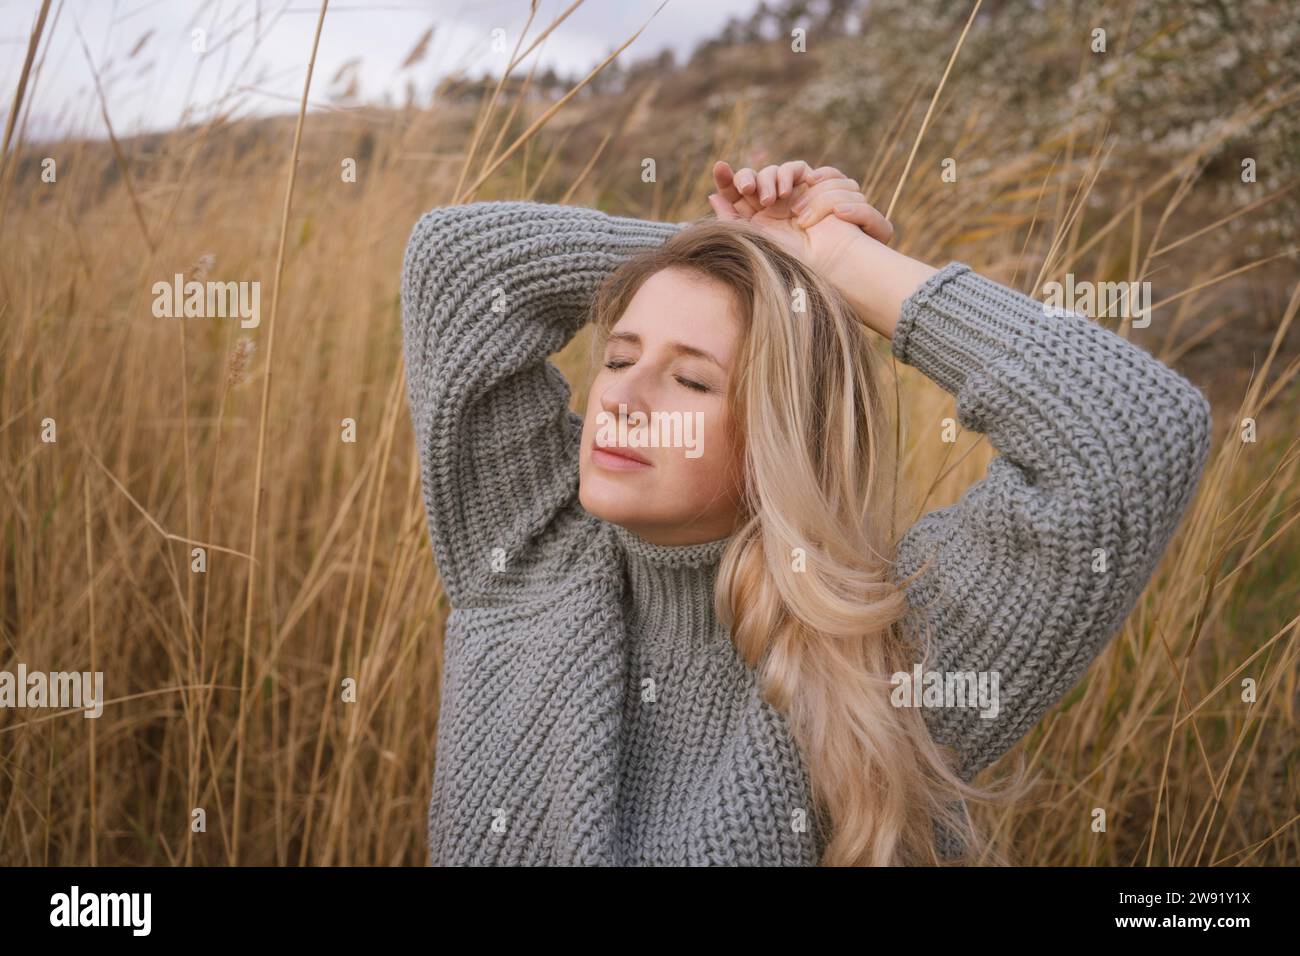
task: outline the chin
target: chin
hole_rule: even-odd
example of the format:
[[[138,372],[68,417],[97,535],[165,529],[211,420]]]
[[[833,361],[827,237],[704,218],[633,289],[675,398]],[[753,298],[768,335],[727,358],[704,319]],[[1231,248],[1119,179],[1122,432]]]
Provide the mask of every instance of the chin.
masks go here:
[[[638,524],[642,516],[637,504],[643,502],[643,498],[626,494],[607,487],[596,489],[585,482],[580,485],[579,500],[583,508],[589,513],[605,521],[622,525]]]
[[[610,501],[612,496],[607,493],[593,493],[585,484],[580,487],[579,500],[583,508],[590,514],[607,521],[616,521],[620,510],[617,506],[617,501]]]

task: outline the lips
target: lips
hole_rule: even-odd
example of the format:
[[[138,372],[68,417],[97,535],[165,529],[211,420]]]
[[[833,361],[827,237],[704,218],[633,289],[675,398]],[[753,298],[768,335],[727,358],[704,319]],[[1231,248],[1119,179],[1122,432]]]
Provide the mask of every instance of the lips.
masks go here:
[[[603,458],[605,463],[612,464],[622,463],[626,466],[634,467],[638,466],[651,467],[651,463],[646,459],[628,448],[601,446],[593,442],[592,449],[593,459],[600,463]],[[617,461],[610,461],[617,458]]]

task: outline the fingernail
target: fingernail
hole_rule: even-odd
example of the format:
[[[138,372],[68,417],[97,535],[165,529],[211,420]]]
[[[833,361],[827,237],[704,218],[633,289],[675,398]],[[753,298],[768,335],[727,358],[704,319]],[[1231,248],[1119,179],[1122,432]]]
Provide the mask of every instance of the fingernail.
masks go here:
[[[806,225],[811,218],[810,213],[805,212],[797,217],[796,222],[799,225]]]
[[[796,214],[800,213],[807,206],[808,202],[806,197],[798,200],[791,205],[791,211]]]
[[[834,205],[835,212],[843,214],[852,211],[852,206],[849,204],[842,203]]]

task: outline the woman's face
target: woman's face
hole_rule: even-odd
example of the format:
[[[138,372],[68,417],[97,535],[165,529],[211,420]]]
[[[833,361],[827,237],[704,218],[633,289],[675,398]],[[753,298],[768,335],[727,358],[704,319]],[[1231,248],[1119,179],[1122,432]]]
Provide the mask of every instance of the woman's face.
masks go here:
[[[609,336],[599,371],[589,390],[580,457],[580,502],[590,514],[623,526],[656,544],[679,545],[715,540],[733,533],[740,515],[740,457],[726,399],[728,382],[741,330],[733,297],[722,283],[685,270],[664,269],[644,281]]]

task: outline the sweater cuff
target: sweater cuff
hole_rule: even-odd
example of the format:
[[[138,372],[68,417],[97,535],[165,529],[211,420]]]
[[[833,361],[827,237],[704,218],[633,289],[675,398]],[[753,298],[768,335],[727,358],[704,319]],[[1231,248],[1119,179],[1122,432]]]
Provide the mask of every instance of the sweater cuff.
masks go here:
[[[1042,304],[1024,294],[985,277],[963,262],[952,262],[925,280],[904,302],[890,345],[895,358],[917,369],[955,396],[970,375],[1006,353],[1009,345],[1025,328],[1025,323],[1044,318]]]

